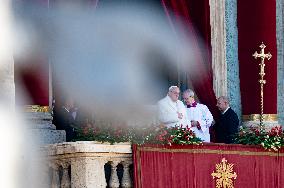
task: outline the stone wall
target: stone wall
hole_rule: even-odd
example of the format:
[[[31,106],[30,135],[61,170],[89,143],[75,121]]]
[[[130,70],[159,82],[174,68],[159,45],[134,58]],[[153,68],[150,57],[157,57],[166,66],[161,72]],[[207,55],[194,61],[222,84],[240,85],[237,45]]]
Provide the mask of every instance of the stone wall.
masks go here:
[[[242,116],[241,107],[240,85],[239,72],[238,47],[238,40],[237,17],[237,0],[226,0],[225,3],[225,18],[226,40],[226,52],[227,74],[227,94],[230,100],[230,104],[232,108],[237,114],[240,120],[241,120],[241,114]]]
[[[278,117],[278,122],[282,125],[284,125],[284,77],[284,65],[283,61],[284,53],[283,55],[284,47],[284,41],[283,37],[284,27],[284,18],[283,20],[284,13],[283,8],[284,10],[284,0],[276,0],[276,27],[277,47],[277,53],[278,73],[277,71],[278,77],[277,76],[278,82],[277,101],[278,107],[277,105]]]

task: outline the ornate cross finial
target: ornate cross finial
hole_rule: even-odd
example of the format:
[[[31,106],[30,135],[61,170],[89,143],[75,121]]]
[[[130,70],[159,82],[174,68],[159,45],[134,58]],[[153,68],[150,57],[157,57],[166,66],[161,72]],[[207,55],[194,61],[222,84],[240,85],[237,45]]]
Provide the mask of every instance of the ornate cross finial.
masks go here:
[[[264,50],[266,47],[263,43],[262,41],[262,44],[259,46],[261,49],[260,55],[256,50],[255,53],[253,55],[255,59],[260,58],[261,58],[261,63],[259,64],[260,66],[260,74],[259,72],[260,77],[259,84],[260,82],[261,90],[261,106],[260,123],[261,128],[263,125],[263,85],[266,84],[266,80],[263,79],[265,75],[264,69],[265,67],[264,59],[265,61],[265,59],[270,60],[270,59],[272,56],[269,51],[266,55],[264,52]]]
[[[255,58],[256,60],[259,56],[263,62],[266,57],[268,60],[272,57],[272,56],[269,51],[267,55],[266,53],[265,55],[264,50],[266,47],[267,46],[263,44],[263,41],[262,43],[259,47],[261,48],[261,52],[259,55],[256,50],[255,53],[253,55]]]
[[[227,163],[227,161],[224,157],[221,162],[221,163],[216,164],[216,172],[213,171],[211,174],[214,180],[216,177],[216,188],[234,188],[233,184],[233,180],[231,179],[236,179],[237,177],[236,171],[235,173],[233,169],[234,164]]]
[[[256,50],[255,53],[252,55],[256,58],[254,59],[261,58],[261,63],[259,64],[261,69],[259,75],[260,73],[261,79],[260,78],[259,82],[265,84],[266,82],[267,81],[263,80],[263,78],[265,74],[264,70],[265,66],[265,65],[264,61],[266,57],[269,61],[272,56],[269,51],[266,55],[264,52],[265,47],[266,49],[266,45],[263,44],[263,41],[262,44],[259,46],[261,49],[260,55]]]

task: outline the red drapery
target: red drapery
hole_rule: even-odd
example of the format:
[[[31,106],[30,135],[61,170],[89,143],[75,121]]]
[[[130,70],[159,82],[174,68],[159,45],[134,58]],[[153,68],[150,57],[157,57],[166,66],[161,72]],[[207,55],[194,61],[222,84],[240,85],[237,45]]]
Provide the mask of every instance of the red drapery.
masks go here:
[[[193,0],[162,0],[162,4],[170,22],[173,27],[173,22],[179,22],[178,23],[182,21],[184,25],[182,33],[183,32],[191,36],[191,45],[193,46],[194,54],[196,58],[194,62],[190,62],[191,64],[190,66],[192,70],[187,70],[188,76],[192,83],[193,88],[201,103],[206,104],[212,113],[215,118],[218,114],[218,111],[216,107],[216,97],[213,88],[213,83],[211,63],[211,37],[209,4],[209,0],[201,0],[197,1]],[[202,42],[200,41],[200,37],[202,38]]]
[[[236,172],[237,177],[233,182],[234,187],[252,187],[265,188],[269,187],[278,188],[283,187],[284,183],[284,150],[277,152],[269,152],[257,146],[230,145],[212,144],[206,144],[199,146],[171,146],[155,145],[133,146],[134,168],[134,179],[136,188],[155,188],[159,187],[168,188],[181,188],[202,188],[215,187],[216,183],[216,177],[214,180],[211,174],[217,171],[216,164],[220,164],[223,158],[225,158],[229,164],[233,164],[233,168],[232,173]]]
[[[266,63],[265,70],[265,77],[266,83],[264,86],[264,114],[277,114],[277,55],[276,32],[276,0],[250,0],[248,1],[237,1],[238,17],[237,16],[238,32],[238,49],[240,73],[240,84],[242,104],[242,110],[244,115],[255,114],[260,114],[260,86],[258,82],[260,77],[259,74],[260,69],[259,67],[260,59],[255,60],[251,55],[256,51],[260,53],[259,45],[263,42],[267,46],[265,49],[265,53],[269,52],[273,55],[269,62],[266,58],[265,63]]]
[[[29,61],[23,64],[27,64],[27,66],[21,66],[21,63],[16,61],[15,64],[15,80],[16,100],[16,104],[19,105],[35,105],[48,106],[49,104],[49,64],[46,58],[36,57],[32,57],[34,58],[27,60]],[[23,88],[29,96],[31,100],[32,101],[22,101],[22,95],[23,95],[21,86],[25,88]]]

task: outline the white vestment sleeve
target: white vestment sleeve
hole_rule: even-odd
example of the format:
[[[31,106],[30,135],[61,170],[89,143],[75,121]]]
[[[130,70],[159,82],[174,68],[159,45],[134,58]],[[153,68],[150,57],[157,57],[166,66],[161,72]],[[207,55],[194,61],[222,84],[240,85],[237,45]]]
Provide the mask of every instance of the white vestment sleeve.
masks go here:
[[[184,106],[183,102],[179,101],[178,104],[178,112],[181,113],[182,113],[183,117],[180,121],[179,119],[180,125],[186,126],[188,126],[186,125],[191,126],[191,124],[188,118],[188,113],[187,115],[185,104]]]
[[[167,106],[161,103],[158,103],[158,109],[159,115],[158,113],[159,119],[161,122],[166,124],[171,123],[177,123],[179,122],[178,113],[173,111],[174,110],[169,109]]]
[[[201,128],[202,132],[205,132],[211,125],[213,121],[213,117],[211,113],[206,105],[204,105],[201,110],[201,120],[199,121]]]

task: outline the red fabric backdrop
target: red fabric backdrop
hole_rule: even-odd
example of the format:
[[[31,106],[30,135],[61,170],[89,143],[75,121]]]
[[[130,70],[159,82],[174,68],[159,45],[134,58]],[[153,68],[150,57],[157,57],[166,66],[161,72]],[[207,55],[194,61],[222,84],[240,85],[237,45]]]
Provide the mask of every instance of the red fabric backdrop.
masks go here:
[[[249,187],[267,188],[268,187],[279,188],[284,186],[284,151],[278,152],[268,152],[259,147],[236,145],[205,144],[201,146],[169,146],[155,145],[133,146],[134,168],[134,179],[136,188],[158,188],[156,187],[171,188],[202,188],[215,187],[216,181],[211,175],[212,171],[216,172],[216,164],[221,163],[222,158],[226,159],[227,163],[234,164],[233,168],[233,172],[236,172],[237,176],[236,180],[233,180],[234,187],[244,188]]]
[[[251,0],[247,1],[237,1],[237,6],[238,12],[237,16],[238,32],[238,43],[240,75],[240,84],[242,104],[242,110],[244,115],[253,114],[260,114],[260,91],[260,86],[258,82],[259,78],[259,67],[260,59],[256,60],[251,55],[256,51],[260,51],[259,45],[263,42],[266,46],[265,53],[269,52],[273,55],[269,61],[265,60],[266,65],[265,70],[266,74],[264,78],[267,82],[264,86],[264,114],[277,114],[277,56],[276,33],[276,0]]]
[[[38,57],[34,57],[25,62],[15,62],[15,81],[16,105],[36,105],[49,106],[49,64],[46,58]],[[23,90],[28,96],[30,100],[26,101],[22,101]]]

